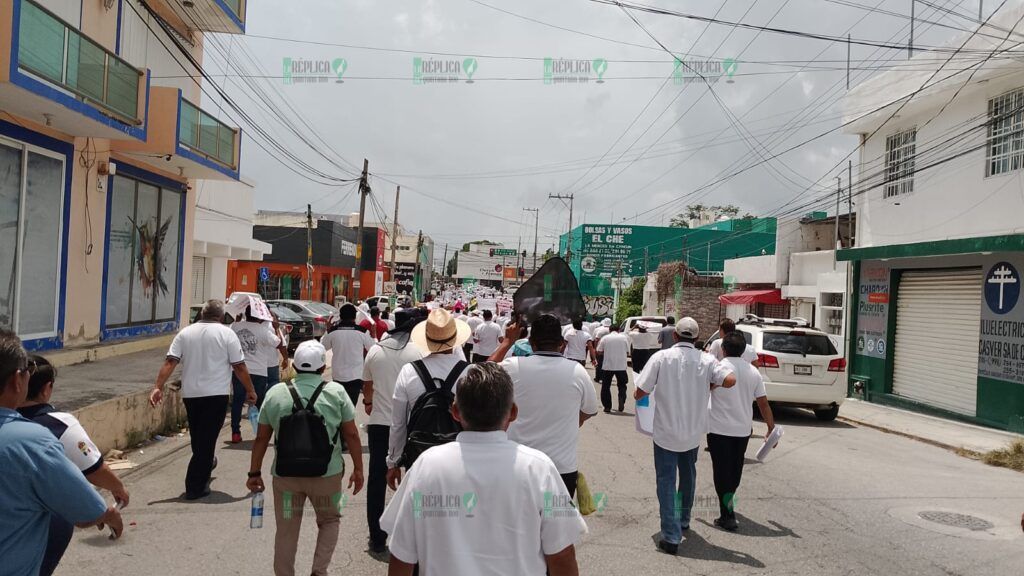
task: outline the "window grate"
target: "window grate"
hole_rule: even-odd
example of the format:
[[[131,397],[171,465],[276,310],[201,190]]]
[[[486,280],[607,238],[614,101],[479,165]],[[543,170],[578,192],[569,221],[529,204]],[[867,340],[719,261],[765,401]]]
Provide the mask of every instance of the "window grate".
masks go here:
[[[888,136],[886,142],[886,164],[884,198],[889,198],[912,193],[914,188],[914,177],[916,146],[916,128],[915,128]]]
[[[1019,89],[988,101],[988,134],[986,151],[986,176],[998,175],[1021,169],[1024,164],[1024,89]]]

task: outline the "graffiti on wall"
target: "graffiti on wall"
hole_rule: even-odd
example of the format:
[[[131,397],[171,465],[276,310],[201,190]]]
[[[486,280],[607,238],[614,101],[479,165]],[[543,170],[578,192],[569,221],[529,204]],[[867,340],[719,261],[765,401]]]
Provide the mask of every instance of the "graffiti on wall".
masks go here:
[[[614,312],[614,296],[584,296],[584,299],[588,314],[596,317],[613,316]]]

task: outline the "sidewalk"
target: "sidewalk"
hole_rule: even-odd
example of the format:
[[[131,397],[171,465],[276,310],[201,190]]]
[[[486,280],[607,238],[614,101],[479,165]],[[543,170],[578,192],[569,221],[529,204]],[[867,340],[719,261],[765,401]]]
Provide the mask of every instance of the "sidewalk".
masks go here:
[[[73,411],[114,398],[131,395],[151,388],[167,352],[165,346],[148,350],[58,368],[53,403],[62,410]],[[172,382],[180,378],[179,367],[168,381]]]
[[[853,399],[847,399],[840,408],[839,419],[853,423],[912,438],[950,449],[962,449],[982,453],[1005,447],[1015,440],[1024,439],[1024,436],[949,420],[934,417]]]

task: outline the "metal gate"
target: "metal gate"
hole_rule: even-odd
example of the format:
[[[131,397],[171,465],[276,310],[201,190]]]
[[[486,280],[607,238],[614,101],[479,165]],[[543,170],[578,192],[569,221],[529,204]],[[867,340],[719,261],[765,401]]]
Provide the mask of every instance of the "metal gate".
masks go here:
[[[982,274],[980,268],[949,270],[907,271],[900,278],[896,296],[897,311],[894,356],[893,393],[924,404],[971,416],[976,416],[978,351],[982,290]]]
[[[206,265],[207,259],[204,257],[198,257],[194,256],[192,259],[191,282],[191,305],[203,305],[207,299],[206,296]]]

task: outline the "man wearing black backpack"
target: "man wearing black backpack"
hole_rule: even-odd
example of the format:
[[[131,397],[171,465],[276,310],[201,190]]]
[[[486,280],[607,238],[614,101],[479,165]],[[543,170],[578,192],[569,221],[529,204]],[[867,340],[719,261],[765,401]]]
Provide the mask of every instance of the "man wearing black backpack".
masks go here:
[[[313,506],[319,528],[311,572],[315,576],[326,575],[338,540],[340,524],[340,510],[346,500],[342,488],[344,464],[339,437],[348,448],[353,464],[348,486],[356,495],[363,487],[363,466],[360,437],[355,422],[355,409],[344,387],[336,382],[324,381],[323,374],[326,362],[326,349],[317,341],[308,341],[300,344],[294,355],[295,380],[277,384],[267,392],[260,415],[258,434],[253,446],[250,471],[246,485],[252,492],[262,492],[266,488],[262,478],[262,464],[272,436],[275,440],[276,456],[272,470],[276,526],[274,572],[278,576],[291,576],[295,574],[294,566],[305,500],[309,499]]]
[[[395,384],[387,461],[387,481],[390,488],[396,489],[401,480],[403,468],[408,469],[419,455],[430,447],[453,441],[461,428],[450,413],[455,383],[469,365],[452,352],[471,338],[472,332],[468,324],[454,318],[445,309],[435,309],[429,313],[426,321],[419,324],[412,330],[411,341],[429,355],[402,368]]]

